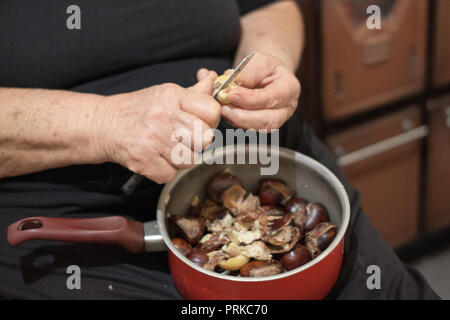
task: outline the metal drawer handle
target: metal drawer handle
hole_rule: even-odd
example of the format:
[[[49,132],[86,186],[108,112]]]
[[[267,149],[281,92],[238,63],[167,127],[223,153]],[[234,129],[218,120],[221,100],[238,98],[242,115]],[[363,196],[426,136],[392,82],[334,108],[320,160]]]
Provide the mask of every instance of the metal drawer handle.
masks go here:
[[[450,106],[447,106],[444,111],[445,113],[445,124],[447,128],[450,128]]]
[[[424,125],[419,127],[398,135],[379,142],[377,143],[342,156],[338,157],[337,162],[341,167],[345,167],[369,158],[388,151],[416,140],[418,140],[428,136],[429,132],[428,126]]]

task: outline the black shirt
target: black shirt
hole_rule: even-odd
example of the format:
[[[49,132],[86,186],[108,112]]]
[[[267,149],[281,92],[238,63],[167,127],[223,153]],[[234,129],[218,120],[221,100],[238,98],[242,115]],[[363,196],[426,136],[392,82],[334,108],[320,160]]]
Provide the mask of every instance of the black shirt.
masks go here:
[[[81,0],[76,2],[81,11],[81,30],[70,30],[66,25],[66,20],[73,14],[65,12],[73,1],[61,0],[31,1],[24,0],[13,0],[0,2],[0,42],[2,46],[0,53],[0,86],[34,87],[47,88],[69,88],[87,82],[145,66],[174,62],[175,69],[169,66],[163,71],[167,74],[159,79],[160,74],[149,70],[153,82],[167,81],[171,79],[170,74],[182,73],[182,77],[174,76],[173,81],[188,77],[194,79],[181,68],[179,62],[192,58],[225,58],[229,61],[238,43],[240,31],[239,15],[271,1],[267,0],[191,0],[187,1],[173,0]]]

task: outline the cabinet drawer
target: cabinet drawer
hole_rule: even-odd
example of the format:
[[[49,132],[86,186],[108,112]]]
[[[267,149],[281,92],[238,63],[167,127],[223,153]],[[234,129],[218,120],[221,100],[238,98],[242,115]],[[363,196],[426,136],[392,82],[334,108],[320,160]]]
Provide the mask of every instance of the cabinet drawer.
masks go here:
[[[428,104],[429,111],[429,118],[430,136],[428,142],[427,177],[426,208],[426,213],[425,224],[427,232],[434,232],[450,226],[450,95],[434,100]]]
[[[344,118],[354,114],[372,109],[378,106],[414,93],[418,92],[424,88],[425,78],[425,57],[428,1],[420,0],[323,0],[322,5],[322,92],[323,114],[325,120],[332,121]],[[366,12],[368,5],[380,5],[382,17],[380,30],[369,30],[366,23],[369,16]]]
[[[422,125],[419,107],[412,107],[403,111],[389,115],[327,138],[326,142],[331,149],[337,155],[346,176],[354,187],[359,190],[362,196],[362,205],[364,210],[386,241],[393,247],[398,247],[411,241],[417,236],[418,226],[419,196],[420,172],[422,139],[427,133],[426,127]],[[352,157],[356,151],[356,157]],[[374,151],[370,152],[375,146]]]
[[[435,29],[434,31],[435,35],[433,70],[433,80],[435,85],[440,86],[450,83],[450,21],[448,18],[450,15],[450,1],[446,0],[437,0],[435,8],[436,12],[435,13],[436,20],[434,25]]]

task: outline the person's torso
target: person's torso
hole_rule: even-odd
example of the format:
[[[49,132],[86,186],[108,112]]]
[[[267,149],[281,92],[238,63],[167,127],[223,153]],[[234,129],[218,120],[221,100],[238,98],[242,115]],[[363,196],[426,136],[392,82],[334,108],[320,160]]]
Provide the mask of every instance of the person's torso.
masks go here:
[[[66,23],[71,14],[66,14],[67,8],[74,2],[62,0],[12,0],[0,2],[0,78],[0,86],[59,88],[103,94],[111,94],[136,90],[163,82],[174,82],[184,86],[193,85],[197,68],[206,67],[220,72],[230,67],[233,53],[239,41],[240,30],[239,9],[235,1],[195,0],[82,0],[76,1],[81,13],[81,29],[68,30]],[[0,212],[14,210],[25,215],[48,214],[51,207],[57,216],[77,212],[143,212],[153,212],[160,187],[148,180],[144,182],[132,197],[124,197],[119,187],[132,175],[129,171],[118,165],[109,163],[100,165],[73,166],[48,170],[20,177],[0,179]]]
[[[236,48],[239,38],[239,9],[235,1],[198,0],[80,0],[76,2],[80,12],[67,10],[74,2],[62,0],[30,1],[26,0],[0,1],[0,42],[2,46],[0,53],[0,86],[59,88],[69,88],[79,84],[144,66],[196,57],[213,57],[229,55]],[[69,26],[78,21],[81,29],[71,29],[66,25],[69,19]]]

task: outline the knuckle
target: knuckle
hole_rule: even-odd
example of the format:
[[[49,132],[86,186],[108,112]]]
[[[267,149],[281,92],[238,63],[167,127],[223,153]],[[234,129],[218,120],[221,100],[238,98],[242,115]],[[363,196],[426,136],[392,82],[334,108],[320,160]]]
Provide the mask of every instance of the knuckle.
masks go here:
[[[264,118],[262,121],[261,125],[261,129],[265,129],[270,130],[272,126],[273,120],[270,118]]]
[[[166,183],[171,181],[174,180],[177,175],[177,170],[173,168],[170,168],[165,176],[165,180],[164,182]]]

